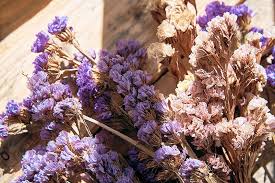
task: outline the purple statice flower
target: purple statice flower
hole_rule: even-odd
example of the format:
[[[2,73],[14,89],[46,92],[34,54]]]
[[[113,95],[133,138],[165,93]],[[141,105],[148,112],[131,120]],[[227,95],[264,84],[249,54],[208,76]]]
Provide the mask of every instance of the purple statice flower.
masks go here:
[[[268,83],[271,87],[275,88],[275,64],[272,64],[266,67],[266,69],[267,79]]]
[[[32,46],[31,51],[35,53],[43,52],[50,38],[48,34],[42,31],[37,34],[36,35],[37,38],[36,39]]]
[[[52,98],[56,100],[57,101],[59,101],[63,99],[64,98],[68,97],[72,97],[72,95],[69,85],[64,84],[60,83],[54,83],[50,85],[51,94]]]
[[[91,99],[97,92],[97,86],[95,81],[92,76],[92,64],[86,61],[83,61],[81,65],[79,66],[77,76],[76,83],[78,87],[78,89],[77,96],[79,97],[81,104],[82,102],[83,107],[87,107],[91,105]]]
[[[38,86],[47,86],[49,85],[47,73],[42,71],[38,71],[40,72],[35,73],[29,78],[28,79],[27,86],[28,84],[28,89],[32,91],[34,91],[38,89],[39,88],[41,88]]]
[[[204,162],[201,161],[196,159],[189,158],[185,160],[181,166],[179,170],[180,175],[184,178],[184,181],[189,182],[190,180],[190,178],[193,172],[199,168],[203,168],[201,167],[205,166]]]
[[[46,118],[53,109],[55,104],[55,103],[54,99],[50,98],[49,98],[47,99],[46,99],[38,103],[32,107],[31,111],[33,114],[32,113],[32,118],[37,121],[39,120],[43,120],[45,116]]]
[[[133,183],[133,178],[135,174],[135,173],[132,167],[126,167],[128,168],[124,168],[123,173],[123,175],[119,177],[117,181],[115,182],[118,183]]]
[[[34,65],[34,73],[36,73],[40,71],[44,71],[46,68],[48,61],[48,55],[49,57],[48,53],[42,53],[38,55],[33,63]]]
[[[210,2],[206,7],[205,11],[205,15],[201,16],[198,17],[197,22],[203,30],[206,30],[207,24],[214,18],[218,16],[223,16],[224,13],[228,12],[232,14],[234,14],[238,17],[237,22],[238,20],[238,24],[241,24],[241,18],[246,17],[252,17],[253,15],[253,14],[252,10],[247,7],[247,6],[243,4],[235,6],[226,6],[224,2],[214,1],[212,2]]]
[[[250,32],[257,32],[263,34],[264,32],[265,31],[261,28],[256,27],[252,27],[249,31]]]
[[[238,17],[244,17],[246,16],[251,17],[253,16],[253,12],[252,10],[248,8],[248,6],[244,4],[239,4],[241,5],[233,6],[231,7],[229,12],[232,14],[234,14]]]
[[[94,104],[94,110],[98,119],[101,120],[107,120],[111,118],[112,116],[111,108],[110,103],[110,97],[106,94],[104,94],[100,96],[96,98],[95,97]]]
[[[175,121],[170,121],[163,123],[160,129],[161,133],[165,135],[171,135],[180,136],[184,129],[181,124],[177,121],[173,120]]]
[[[154,121],[148,121],[144,123],[139,129],[137,135],[138,139],[146,143],[148,143],[150,141],[151,137],[154,133],[155,132],[157,127],[158,127],[157,123]]]
[[[0,141],[2,138],[6,138],[8,135],[8,128],[5,122],[5,118],[6,118],[5,114],[1,114],[3,115],[0,115]]]
[[[156,94],[156,92],[153,85],[149,85],[151,86],[144,84],[138,89],[138,94],[137,98],[142,101],[150,99],[150,98],[155,96]]]
[[[123,182],[128,183],[132,183],[134,179],[134,172],[132,168],[122,165],[120,161],[120,156],[115,152],[108,149],[102,144],[98,143],[96,139],[92,137],[85,137],[81,140],[77,135],[72,135],[65,131],[61,131],[55,141],[50,141],[47,146],[47,147],[41,150],[31,150],[27,151],[22,160],[22,165],[23,175],[16,181],[19,182],[27,181],[36,182],[47,182],[57,176],[67,176],[71,174],[73,170],[77,169],[81,171],[88,171],[94,174],[97,180],[101,183]]]
[[[43,140],[50,140],[52,136],[56,136],[54,135],[56,134],[62,129],[60,124],[59,124],[56,122],[53,121],[48,123],[40,130],[40,138]]]
[[[129,159],[129,163],[138,174],[140,174],[141,180],[141,182],[146,182],[151,183],[156,182],[156,171],[146,167],[145,165],[149,161],[145,159],[144,160],[140,160],[138,156],[140,156],[139,155],[138,151],[134,148],[131,148],[128,152]]]
[[[128,167],[123,167],[120,162],[118,153],[107,149],[104,145],[99,143],[99,141],[94,138],[90,137],[85,137],[82,139],[80,139],[76,136],[69,135],[68,132],[61,132],[56,141],[57,146],[62,146],[63,151],[60,154],[60,159],[66,162],[70,161],[74,161],[73,157],[78,155],[78,159],[81,158],[85,164],[85,168],[95,174],[98,181],[102,183],[114,182],[118,181],[129,180],[129,183],[133,181],[134,174],[132,169]],[[73,149],[79,150],[76,154]],[[128,175],[128,179],[124,176]],[[69,146],[74,147],[69,149]],[[53,144],[50,145],[53,146]],[[56,147],[59,148],[61,147]]]
[[[14,116],[19,115],[20,111],[20,105],[16,102],[13,100],[11,100],[7,103],[6,108],[6,112],[7,116]]]
[[[124,97],[123,102],[124,106],[126,111],[130,111],[130,110],[135,108],[137,101],[137,93],[136,89],[133,89],[129,94]]]
[[[63,147],[63,150],[60,154],[60,158],[64,161],[66,162],[71,160],[75,157],[73,156],[76,156],[70,149],[67,145]]]
[[[249,31],[250,32],[254,32],[262,34],[264,33],[264,30],[261,28],[256,27],[252,27]],[[261,44],[263,47],[266,43],[268,39],[267,37],[263,35],[260,39]]]
[[[272,51],[272,58],[273,56],[272,64],[275,64],[275,46],[273,46]]]
[[[75,114],[79,111],[81,111],[81,104],[74,98],[65,98],[64,100],[57,102],[53,109],[53,116],[58,119],[63,120],[65,116],[69,116]]]
[[[206,6],[205,13],[207,13],[203,16],[199,16],[197,20],[197,22],[203,30],[206,30],[207,25],[209,21],[210,21],[217,16],[222,16],[225,12],[229,12],[230,10],[230,6],[225,5],[225,3],[224,2],[214,1],[210,3]]]
[[[26,99],[23,105],[32,113],[32,117],[35,122],[39,120],[45,122],[56,120],[58,121],[63,120],[62,116],[65,111],[65,107],[61,109],[59,102],[69,98],[67,102],[72,101],[72,93],[70,89],[69,85],[63,84],[58,82],[50,84],[46,73],[42,71],[33,74],[31,78],[29,78],[28,83],[28,87],[31,91],[31,95]],[[77,107],[74,104],[73,107]],[[57,108],[55,106],[58,104]],[[65,105],[63,102],[63,106]],[[68,109],[68,105],[67,107],[66,109]],[[56,109],[54,112],[54,108]],[[58,109],[60,109],[58,113]]]
[[[65,30],[65,29],[67,26],[68,17],[66,16],[55,16],[54,20],[50,23],[48,25],[48,32],[51,34],[56,34],[60,33]]]
[[[137,87],[141,87],[142,86],[148,82],[150,81],[151,77],[143,71],[141,70],[137,70],[133,72],[132,80],[133,84]]]
[[[170,146],[163,145],[163,146],[158,149],[155,153],[154,158],[157,162],[160,162],[172,156],[179,156],[181,153],[177,147],[176,145]]]
[[[129,112],[129,114],[133,121],[135,122],[134,125],[139,128],[146,122],[146,116],[147,112],[151,109],[151,102],[147,100],[146,101],[138,102],[135,107],[136,108],[131,109]]]
[[[143,57],[145,56],[145,52],[144,48],[141,48],[141,46],[139,42],[135,40],[118,40],[116,44],[116,54],[117,54],[125,58],[130,57],[128,56],[133,55],[137,57]]]
[[[99,59],[97,65],[98,68],[101,73],[108,73],[112,67],[113,65],[118,64],[122,64],[124,62],[124,58],[118,55],[116,55],[106,50],[101,50],[99,53]]]
[[[132,81],[131,83],[132,77],[132,72],[130,71],[126,71],[128,72],[122,75],[116,75],[116,77],[112,77],[110,78],[117,82],[117,92],[120,94],[127,95],[125,94],[129,93],[132,86]]]
[[[22,104],[22,105],[28,109],[31,109],[32,105],[32,99],[29,95],[28,97],[24,98]]]
[[[159,101],[154,103],[153,105],[153,109],[157,112],[161,114],[163,114],[167,112],[168,112],[169,108],[167,102],[165,100],[161,100]]]

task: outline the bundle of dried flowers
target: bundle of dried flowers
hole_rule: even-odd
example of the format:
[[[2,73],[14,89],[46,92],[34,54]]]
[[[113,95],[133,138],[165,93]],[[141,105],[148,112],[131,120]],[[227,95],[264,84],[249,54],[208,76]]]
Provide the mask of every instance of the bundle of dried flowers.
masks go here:
[[[48,33],[42,31],[36,35],[36,39],[32,47],[32,51],[39,54],[34,62],[34,71],[27,84],[32,94],[19,103],[12,100],[7,103],[6,110],[0,117],[0,137],[4,140],[15,134],[22,133],[40,133],[41,146],[26,152],[22,160],[23,175],[14,182],[76,182],[76,179],[86,182],[119,183],[158,182],[227,182],[246,183],[251,182],[252,173],[257,159],[275,130],[275,118],[270,112],[265,99],[260,96],[267,82],[270,88],[274,88],[274,64],[271,63],[265,68],[259,64],[268,63],[269,54],[274,61],[274,38],[263,34],[263,30],[249,25],[253,13],[244,5],[229,6],[219,2],[211,2],[206,9],[206,15],[197,18],[201,29],[198,33],[195,21],[196,15],[196,5],[194,1],[154,0],[148,6],[159,25],[157,33],[160,42],[151,44],[146,51],[137,41],[118,41],[114,51],[102,50],[98,51],[92,50],[88,53],[81,48],[77,41],[72,27],[67,26],[67,17],[56,17],[48,26]],[[170,94],[167,98],[152,85],[161,74],[151,75],[144,70],[148,61],[147,57],[152,61],[162,64],[162,69],[172,71],[179,81],[174,94]],[[75,48],[75,54],[67,53],[59,42],[63,42]],[[115,145],[115,136],[129,142],[122,148]]]

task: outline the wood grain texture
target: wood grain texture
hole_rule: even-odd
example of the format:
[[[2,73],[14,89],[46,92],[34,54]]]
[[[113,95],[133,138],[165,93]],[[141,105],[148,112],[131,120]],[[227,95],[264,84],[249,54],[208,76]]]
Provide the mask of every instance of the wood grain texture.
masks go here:
[[[0,110],[2,112],[6,103],[10,98],[20,102],[28,93],[26,85],[26,77],[22,75],[22,71],[26,74],[31,74],[33,69],[32,62],[34,59],[35,55],[29,51],[32,43],[35,38],[34,35],[42,29],[46,30],[47,24],[55,15],[68,15],[70,24],[74,26],[81,45],[85,48],[106,48],[110,49],[114,47],[116,40],[130,38],[139,40],[146,46],[150,43],[156,40],[155,32],[157,24],[152,20],[151,16],[137,6],[138,0],[76,0],[72,1],[66,0],[53,0],[43,9],[0,42],[0,61],[1,65],[0,70]],[[4,162],[0,157],[0,182],[9,182],[16,176],[20,174],[19,167],[19,163],[23,153],[36,144],[36,137],[28,135],[20,135],[10,140],[7,144],[0,146],[0,154],[3,149],[10,154],[10,159]],[[258,12],[255,17],[256,24],[265,28],[273,24],[274,26],[273,16],[274,16],[272,0],[248,0],[248,3]],[[201,13],[203,7],[210,1],[204,0],[198,1],[199,12]],[[162,78],[161,83],[171,82],[166,78]],[[226,3],[231,3],[234,1],[227,0]],[[0,3],[0,12],[1,8],[3,0]],[[25,12],[33,10],[24,9]]]

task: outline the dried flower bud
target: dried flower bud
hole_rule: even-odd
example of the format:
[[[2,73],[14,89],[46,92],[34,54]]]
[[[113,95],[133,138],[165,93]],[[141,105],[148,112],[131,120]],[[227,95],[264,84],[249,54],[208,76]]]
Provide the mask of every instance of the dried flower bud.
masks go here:
[[[174,54],[175,50],[176,49],[172,48],[170,44],[160,43],[152,43],[148,48],[147,50],[148,54],[148,56],[149,58],[157,60],[159,62],[163,61],[165,58],[170,57]]]
[[[61,75],[61,67],[60,63],[59,58],[55,57],[56,56],[52,56],[48,58],[47,68],[47,72],[49,76],[50,80],[54,81],[58,79]]]
[[[176,32],[176,30],[174,26],[170,23],[169,22],[168,20],[164,20],[158,27],[157,30],[157,36],[160,41],[164,41],[167,37],[168,38],[175,36]]]
[[[246,34],[246,39],[247,43],[259,49],[260,47],[261,49],[261,40],[263,36],[261,33],[257,32],[248,32],[250,33]]]
[[[184,2],[178,1],[179,2],[176,6],[175,4],[167,6],[165,10],[166,10],[166,15],[169,20],[176,28],[178,30],[185,32],[194,20],[195,19],[195,15],[194,12],[190,11],[185,4],[182,3]]]
[[[75,38],[73,31],[72,33],[72,29],[70,26],[69,28],[65,28],[64,31],[58,34],[56,34],[56,36],[59,40],[63,42],[67,42],[72,43]]]
[[[185,92],[186,92],[195,79],[194,75],[190,72],[188,70],[188,74],[184,76],[186,77],[185,78],[184,80],[179,82],[177,85],[176,91],[177,95],[180,95],[180,93]]]

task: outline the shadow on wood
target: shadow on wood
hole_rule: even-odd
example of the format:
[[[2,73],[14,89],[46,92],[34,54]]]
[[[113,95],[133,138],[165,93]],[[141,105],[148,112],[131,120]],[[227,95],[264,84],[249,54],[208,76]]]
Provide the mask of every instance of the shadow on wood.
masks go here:
[[[123,39],[134,39],[139,41],[145,46],[152,42],[156,41],[156,37],[155,34],[157,25],[151,17],[150,13],[145,11],[140,5],[139,0],[122,0],[115,4],[113,0],[104,0],[104,11],[103,34],[103,48],[111,49],[115,47],[116,41]]]
[[[51,0],[42,0],[44,1],[36,0],[1,0],[0,3],[0,41],[6,36],[14,30],[32,17],[47,5]]]

